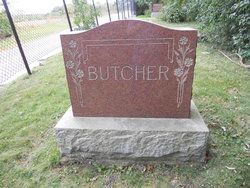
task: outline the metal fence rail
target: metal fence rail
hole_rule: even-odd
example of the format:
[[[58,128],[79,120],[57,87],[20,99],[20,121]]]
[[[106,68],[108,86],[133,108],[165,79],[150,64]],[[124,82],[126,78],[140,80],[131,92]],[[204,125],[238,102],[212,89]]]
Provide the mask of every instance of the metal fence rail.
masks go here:
[[[25,0],[14,0],[10,1],[2,0],[3,3],[0,3],[0,22],[4,19],[7,20],[5,28],[0,27],[0,85],[7,83],[10,79],[15,78],[17,74],[26,70],[29,74],[29,67],[34,65],[34,63],[54,50],[60,48],[60,38],[59,40],[60,33],[75,27],[73,20],[73,6],[71,0],[27,1],[30,4],[25,4]],[[95,11],[100,10],[101,15],[95,17],[96,26],[114,20],[131,18],[134,11],[134,0],[107,0],[102,4],[96,2],[96,0],[89,0],[88,3],[92,6]],[[11,27],[11,20],[7,19],[8,10],[8,9],[14,25],[14,31]],[[15,28],[20,42],[19,46],[15,36]],[[6,3],[7,7],[3,7],[4,3]],[[23,54],[19,52],[23,50]],[[27,62],[25,67],[25,61]]]

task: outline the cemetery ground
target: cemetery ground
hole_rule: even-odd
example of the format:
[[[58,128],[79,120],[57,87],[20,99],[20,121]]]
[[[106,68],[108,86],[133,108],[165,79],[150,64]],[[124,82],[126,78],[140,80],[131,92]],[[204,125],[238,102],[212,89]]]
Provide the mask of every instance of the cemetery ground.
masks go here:
[[[0,187],[109,187],[205,187],[250,187],[249,135],[250,115],[249,111],[250,103],[249,71],[232,63],[209,45],[204,43],[198,43],[197,56],[193,89],[193,99],[211,132],[209,143],[208,153],[205,164],[171,165],[154,165],[108,166],[97,164],[83,164],[63,161],[60,157],[60,153],[57,146],[53,129],[56,123],[68,108],[70,104],[62,56],[61,54],[50,58],[41,66],[35,69],[30,77],[25,76],[0,91]]]

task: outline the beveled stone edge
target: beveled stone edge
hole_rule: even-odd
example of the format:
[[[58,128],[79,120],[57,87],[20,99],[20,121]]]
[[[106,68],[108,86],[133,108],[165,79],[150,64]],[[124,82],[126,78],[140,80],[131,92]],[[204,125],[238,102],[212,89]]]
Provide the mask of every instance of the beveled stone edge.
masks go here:
[[[70,107],[63,116],[58,122],[55,127],[56,130],[61,129],[82,129],[97,130],[101,129],[106,130],[111,130],[118,131],[116,130],[126,131],[124,130],[131,131],[156,131],[179,132],[199,132],[210,133],[198,110],[193,101],[191,101],[191,119],[185,118],[135,118],[113,117],[73,117],[72,108]]]

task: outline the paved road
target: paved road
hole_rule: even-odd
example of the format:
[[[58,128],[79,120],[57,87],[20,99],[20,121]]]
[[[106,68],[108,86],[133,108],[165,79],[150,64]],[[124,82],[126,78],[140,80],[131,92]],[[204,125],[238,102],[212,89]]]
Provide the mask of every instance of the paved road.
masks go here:
[[[60,33],[56,33],[50,35],[43,38],[41,38],[31,42],[23,44],[23,48],[28,62],[31,67],[33,67],[36,63],[37,65],[37,61],[47,55],[51,52],[57,49],[60,49],[61,45],[59,35],[60,37]],[[22,60],[20,53],[17,47],[14,48],[6,50],[0,52],[0,85],[3,85],[14,79],[18,76],[26,71],[25,67]],[[104,16],[99,18],[98,17],[99,23],[99,25],[109,22],[109,18],[108,16]],[[116,14],[112,14],[111,16],[111,20],[114,21],[114,20],[118,20],[118,15]],[[127,18],[128,16],[127,11],[125,14]],[[120,14],[120,18],[122,19],[122,17]]]
[[[60,46],[59,35],[60,34],[56,33],[34,41],[27,43],[23,44],[23,49],[30,66],[38,60],[50,52],[54,50]],[[21,71],[26,70],[24,65],[19,51],[17,47],[10,49],[0,52],[0,84],[2,84],[6,82]]]

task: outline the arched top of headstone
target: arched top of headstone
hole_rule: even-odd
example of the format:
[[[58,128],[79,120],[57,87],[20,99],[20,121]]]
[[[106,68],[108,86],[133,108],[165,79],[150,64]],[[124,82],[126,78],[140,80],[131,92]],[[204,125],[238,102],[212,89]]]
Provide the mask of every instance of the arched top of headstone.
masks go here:
[[[197,33],[197,30],[192,28],[174,28],[164,27],[160,25],[153,23],[145,21],[137,20],[118,20],[120,21],[115,21],[107,23],[104,24],[98,27],[85,31],[81,31],[73,32],[65,34],[62,34],[62,38],[65,35],[74,35],[78,37],[83,37],[87,36],[89,40],[93,40],[114,39],[136,39],[153,38],[160,37],[158,38],[166,37],[166,35],[169,37],[173,37],[179,34],[180,33],[184,34],[184,32],[188,35]]]

